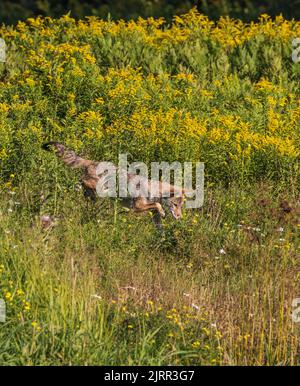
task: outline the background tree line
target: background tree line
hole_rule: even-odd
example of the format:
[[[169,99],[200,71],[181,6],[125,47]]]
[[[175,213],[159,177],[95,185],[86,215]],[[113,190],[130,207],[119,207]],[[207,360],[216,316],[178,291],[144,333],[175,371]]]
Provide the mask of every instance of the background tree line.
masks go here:
[[[76,18],[82,18],[88,15],[94,15],[106,19],[109,14],[112,19],[135,19],[139,16],[146,17],[152,16],[157,17],[162,16],[170,20],[174,14],[184,13],[194,6],[197,6],[198,10],[208,15],[210,18],[215,19],[222,15],[227,15],[247,21],[255,19],[262,13],[267,13],[273,16],[281,13],[288,19],[300,17],[300,0],[252,0],[143,0],[90,0],[86,1],[74,0],[2,0],[0,3],[0,23],[12,24],[30,17],[40,15],[58,17],[70,11],[72,16]]]

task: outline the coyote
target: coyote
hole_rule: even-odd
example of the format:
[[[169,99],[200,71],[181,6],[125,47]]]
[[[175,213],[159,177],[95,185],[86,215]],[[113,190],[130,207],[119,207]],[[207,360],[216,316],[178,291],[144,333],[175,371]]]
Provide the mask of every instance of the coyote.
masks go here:
[[[153,220],[158,227],[161,227],[161,218],[164,218],[166,214],[162,206],[163,203],[166,203],[168,209],[172,215],[176,220],[182,218],[182,208],[186,190],[167,183],[145,179],[146,184],[149,189],[151,184],[156,184],[157,193],[156,197],[142,196],[136,197],[132,197],[128,200],[124,199],[122,201],[122,205],[136,212],[152,211],[154,213]],[[82,179],[82,185],[84,189],[85,195],[95,199],[96,195],[97,184],[101,176],[97,174],[97,168],[99,162],[85,159],[80,157],[73,151],[68,149],[62,144],[58,142],[52,141],[42,145],[42,149],[49,151],[53,148],[56,154],[66,166],[73,168],[82,168],[84,172]],[[127,173],[127,181],[131,180],[138,175],[125,172]]]

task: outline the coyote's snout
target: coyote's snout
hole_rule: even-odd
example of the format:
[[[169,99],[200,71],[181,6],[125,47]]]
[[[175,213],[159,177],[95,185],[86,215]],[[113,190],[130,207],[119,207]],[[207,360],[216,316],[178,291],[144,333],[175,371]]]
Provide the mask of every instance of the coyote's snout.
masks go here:
[[[182,197],[170,197],[166,202],[170,212],[174,218],[174,219],[178,220],[178,219],[182,218],[182,210],[184,198]]]
[[[143,196],[131,197],[129,207],[135,212],[154,211],[155,213],[154,220],[155,218],[156,225],[161,226],[161,217],[165,217],[165,212],[162,206],[164,202],[172,215],[177,220],[182,217],[182,209],[184,198],[185,190],[179,187],[163,182],[145,179],[143,182],[144,186],[144,191],[150,192],[151,188],[154,183],[157,188],[156,191],[156,198],[149,195]],[[84,172],[82,179],[82,184],[86,194],[96,199],[97,185],[102,175],[97,174],[97,168],[100,162],[89,160],[80,157],[73,151],[68,149],[62,144],[58,142],[52,141],[43,144],[42,149],[49,151],[53,148],[58,156],[66,166],[73,168],[82,168]],[[137,176],[126,172],[128,182]]]

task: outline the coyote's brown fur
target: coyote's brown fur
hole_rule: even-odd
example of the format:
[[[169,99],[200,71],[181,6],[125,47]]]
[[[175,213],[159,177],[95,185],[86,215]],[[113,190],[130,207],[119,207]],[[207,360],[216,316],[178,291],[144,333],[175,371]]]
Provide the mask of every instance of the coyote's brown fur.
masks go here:
[[[162,204],[164,200],[167,204],[168,208],[175,219],[178,219],[182,217],[182,208],[184,197],[184,189],[162,182],[157,182],[158,190],[159,193],[157,198],[139,197],[131,198],[131,209],[136,212],[142,212],[151,210],[155,212],[154,220],[159,227],[161,223],[161,217],[165,217],[165,213]],[[53,147],[55,150],[56,154],[66,166],[73,168],[82,168],[84,172],[82,179],[82,183],[86,194],[95,198],[96,196],[96,187],[100,177],[97,174],[97,170],[98,162],[82,158],[73,151],[68,149],[62,144],[58,142],[51,141],[43,145],[42,148],[49,151]],[[127,173],[127,179],[129,180],[136,175]],[[170,197],[165,197],[164,192],[170,192]],[[151,184],[151,179],[146,181]]]

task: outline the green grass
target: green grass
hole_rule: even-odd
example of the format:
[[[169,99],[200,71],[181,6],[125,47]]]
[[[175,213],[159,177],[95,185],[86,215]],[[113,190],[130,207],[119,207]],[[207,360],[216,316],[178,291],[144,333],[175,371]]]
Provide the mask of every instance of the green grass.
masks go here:
[[[299,364],[299,327],[291,319],[292,299],[299,296],[299,219],[295,205],[299,197],[283,191],[278,192],[267,183],[242,189],[207,188],[205,206],[202,210],[186,211],[182,222],[174,222],[170,217],[164,220],[164,232],[158,232],[153,226],[150,216],[127,213],[114,201],[100,200],[95,204],[87,203],[78,192],[68,191],[57,199],[55,207],[46,201],[33,216],[32,205],[25,193],[7,194],[1,205],[1,238],[0,242],[1,268],[0,296],[7,299],[7,322],[0,325],[0,364],[154,365],[179,364],[245,364],[250,365]],[[54,226],[43,230],[40,223],[40,215],[55,213],[57,218]],[[279,206],[288,199],[292,210],[287,214]]]

